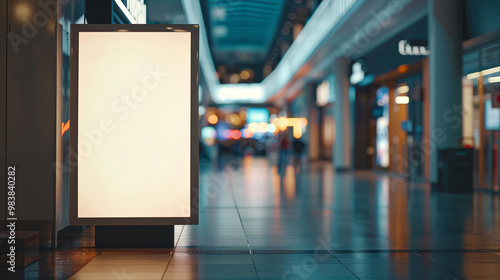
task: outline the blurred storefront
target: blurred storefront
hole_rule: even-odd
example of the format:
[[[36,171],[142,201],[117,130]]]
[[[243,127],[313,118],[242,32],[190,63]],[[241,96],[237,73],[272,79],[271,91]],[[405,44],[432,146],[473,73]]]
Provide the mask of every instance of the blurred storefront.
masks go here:
[[[496,32],[488,35],[475,38],[466,42],[465,44],[463,72],[464,76],[463,81],[463,127],[464,145],[475,148],[475,160],[474,164],[475,180],[475,187],[482,189],[497,191],[499,190],[498,166],[498,156],[500,121],[500,32]]]
[[[415,179],[422,179],[426,177],[426,167],[429,163],[426,159],[424,143],[425,117],[429,115],[427,98],[428,92],[424,86],[423,78],[427,70],[426,65],[429,52],[427,44],[427,19],[423,18],[386,42],[352,63],[352,70],[351,83],[355,88],[356,92],[355,107],[355,168],[362,169],[367,168],[390,172]]]
[[[351,82],[356,88],[355,114],[355,168],[388,171],[408,178],[430,180],[430,157],[433,152],[430,141],[430,114],[433,113],[449,127],[463,130],[456,146],[475,149],[474,168],[475,188],[498,192],[499,188],[499,165],[498,148],[500,144],[500,34],[498,28],[499,19],[491,14],[498,2],[488,0],[483,2],[464,1],[463,28],[463,80],[461,104],[450,102],[442,112],[431,112],[430,101],[430,79],[438,79],[429,73],[429,56],[432,52],[428,43],[428,15],[422,18],[401,32],[377,47],[352,61],[352,76],[361,75],[359,81]],[[497,25],[491,23],[491,18],[495,18]]]
[[[333,111],[333,102],[335,101],[334,88],[335,79],[334,79],[333,75],[329,75],[317,83],[313,84],[312,92],[316,112],[316,116],[318,120],[316,142],[318,146],[318,158],[324,160],[332,160],[334,139],[335,135],[335,122],[332,111]]]

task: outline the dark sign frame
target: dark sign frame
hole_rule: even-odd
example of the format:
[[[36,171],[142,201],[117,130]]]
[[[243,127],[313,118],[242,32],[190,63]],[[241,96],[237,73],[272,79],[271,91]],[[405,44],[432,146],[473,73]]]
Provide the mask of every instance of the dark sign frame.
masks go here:
[[[191,112],[190,117],[191,135],[190,152],[191,150],[190,166],[191,194],[190,217],[151,217],[117,218],[119,217],[99,218],[78,218],[78,166],[72,168],[69,174],[70,192],[69,190],[70,202],[70,225],[169,225],[198,224],[199,210],[199,172],[198,147],[199,143],[198,122],[198,98],[199,62],[199,25],[175,25],[153,24],[72,24],[71,29],[71,88],[70,111],[71,122],[70,133],[70,151],[78,152],[78,89],[79,77],[78,73],[79,65],[79,34],[83,32],[119,32],[123,31],[132,32],[191,32]]]

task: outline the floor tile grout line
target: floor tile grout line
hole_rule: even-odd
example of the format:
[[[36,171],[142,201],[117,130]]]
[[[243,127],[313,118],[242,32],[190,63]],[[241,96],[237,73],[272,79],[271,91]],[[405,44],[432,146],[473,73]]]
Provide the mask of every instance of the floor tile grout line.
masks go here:
[[[366,250],[360,249],[345,249],[341,250],[329,249],[320,250],[314,249],[258,249],[256,250],[252,250],[252,254],[258,255],[259,254],[314,254],[314,252],[330,252],[333,254],[375,254],[398,253],[413,253],[417,254],[430,253],[486,253],[484,254],[493,253],[491,254],[500,253],[500,249],[492,251],[486,251],[482,249],[370,249]],[[249,250],[240,250],[236,249],[232,250],[186,250],[182,249],[180,250],[176,250],[176,253],[192,253],[205,254],[209,252],[214,252],[235,254],[239,255],[244,254],[249,254]]]
[[[405,248],[406,247],[390,239],[389,238],[389,237],[382,235],[371,230],[367,230],[370,232],[399,246],[403,248]],[[491,251],[493,250],[486,248],[481,248],[476,245],[470,245],[464,242],[461,244],[469,246],[476,248],[470,250],[481,250],[488,253],[494,253],[495,250]],[[408,248],[407,250],[413,253],[424,250],[428,250],[426,249],[414,249]],[[434,249],[434,250],[438,251],[439,250],[454,250],[452,249]],[[362,226],[358,224],[353,222],[354,224],[359,226],[362,227]],[[478,234],[476,235],[481,236],[487,238],[487,237]],[[466,250],[468,249],[464,249],[462,250]],[[428,249],[431,250],[433,250],[432,249]]]
[[[240,221],[245,237],[250,255],[254,269],[256,273],[257,277],[257,279],[260,279],[258,271],[256,267],[255,261],[252,254],[252,250],[249,243],[248,236],[246,232],[245,227],[242,220],[240,211],[239,210],[236,200],[235,194],[234,193],[233,186],[231,183],[231,177],[229,183],[231,195],[233,199],[233,202],[235,206],[236,210],[238,214],[238,217]]]
[[[418,256],[424,260],[442,269],[447,272],[452,274],[453,275],[454,275],[460,279],[467,279],[463,277],[462,276],[457,274],[442,266],[437,263],[430,260],[431,259],[426,258],[423,256],[417,253],[410,249],[409,251],[414,254]]]
[[[168,261],[164,271],[160,279],[160,280],[164,279],[166,273],[171,261],[172,261],[173,257],[174,257],[175,251],[182,236],[182,234],[184,230],[186,225],[183,225],[181,231],[181,232],[179,235],[179,237],[172,250],[170,254],[171,255]],[[175,225],[174,227],[174,239],[175,237]]]
[[[409,248],[406,250],[410,253],[420,257],[422,259],[454,275],[458,277],[463,279],[463,277],[462,277],[435,263],[420,255],[413,250]],[[372,233],[379,237],[383,238],[392,243],[403,248],[405,247],[402,245],[380,234],[369,229],[366,229],[367,231]],[[352,222],[353,224],[361,227],[364,228],[363,226],[355,222]]]
[[[362,279],[359,277],[352,271],[338,258],[330,251],[329,253],[342,265],[355,277],[360,280]]]
[[[479,246],[475,245],[469,245],[465,243],[464,243],[465,245],[470,246],[476,248],[472,250],[480,250],[484,252],[485,253],[494,254],[500,252],[500,250],[496,249],[484,248],[480,248]]]
[[[481,236],[481,237],[496,241],[499,241],[500,243],[500,240],[495,239],[486,235],[475,233],[472,234],[476,235]]]
[[[432,261],[428,259],[417,253],[420,250],[416,250],[409,248],[408,247],[408,252],[421,258],[421,259],[426,261],[444,270],[453,275],[462,279],[466,279],[461,276]],[[379,236],[400,247],[404,248],[405,246],[402,245],[394,241],[389,239],[389,238],[382,235],[379,235]],[[371,232],[373,232],[374,231],[368,230]],[[376,234],[378,235],[377,233],[374,234]]]
[[[332,257],[342,265],[355,277],[360,280],[362,278],[360,278],[352,271],[338,258],[332,253],[334,251],[327,248],[326,249]],[[298,225],[304,229],[306,229],[295,217],[285,209],[285,212],[295,220]],[[317,240],[318,237],[317,236],[315,240]],[[315,237],[313,236],[312,236],[313,238]],[[319,242],[318,243],[319,245]]]
[[[325,248],[332,257],[342,265],[343,265],[345,269],[346,269],[355,277],[360,280],[362,279],[360,278],[352,271],[339,259],[335,256],[329,248]],[[289,213],[288,212],[286,209],[285,212],[295,220],[295,221],[301,228],[306,229],[303,225],[299,223],[296,218]],[[322,246],[322,244],[316,239],[320,238],[318,237],[317,236],[315,240],[319,243],[318,244]],[[314,240],[314,236],[312,236],[313,238]]]

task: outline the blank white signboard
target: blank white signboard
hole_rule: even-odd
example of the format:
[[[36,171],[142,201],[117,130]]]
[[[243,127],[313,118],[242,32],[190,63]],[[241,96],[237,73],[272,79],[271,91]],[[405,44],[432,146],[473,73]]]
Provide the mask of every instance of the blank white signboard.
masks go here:
[[[77,218],[144,218],[189,217],[191,209],[191,178],[190,174],[191,142],[191,32],[80,32],[78,48],[78,140]]]

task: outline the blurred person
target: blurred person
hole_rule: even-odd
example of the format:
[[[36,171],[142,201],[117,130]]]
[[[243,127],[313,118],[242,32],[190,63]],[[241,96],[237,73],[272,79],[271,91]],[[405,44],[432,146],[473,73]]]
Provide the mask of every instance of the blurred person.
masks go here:
[[[288,163],[288,159],[289,141],[285,131],[281,133],[280,148],[278,164],[278,167],[279,171],[284,171]]]
[[[219,139],[217,141],[218,152],[217,165],[219,171],[222,171],[227,161],[228,156],[230,153],[230,148],[227,142],[228,141],[226,141]]]
[[[277,135],[272,135],[267,142],[267,157],[272,165],[278,165],[280,151],[281,149],[280,135],[279,134]]]
[[[294,158],[294,163],[297,168],[297,173],[299,170],[303,151],[305,147],[305,143],[299,138],[300,139],[294,139],[292,143],[293,152]]]

